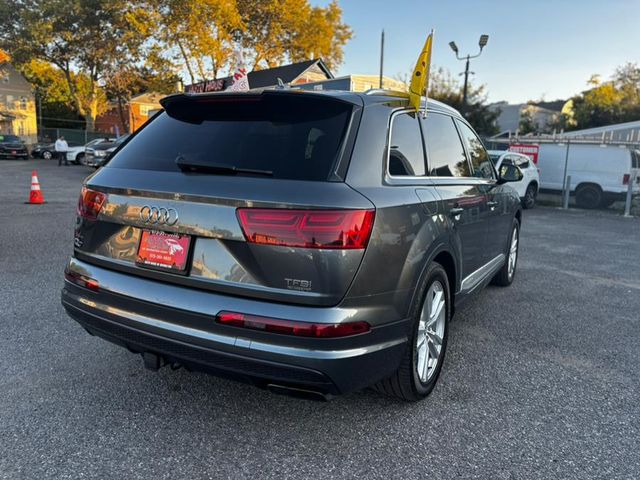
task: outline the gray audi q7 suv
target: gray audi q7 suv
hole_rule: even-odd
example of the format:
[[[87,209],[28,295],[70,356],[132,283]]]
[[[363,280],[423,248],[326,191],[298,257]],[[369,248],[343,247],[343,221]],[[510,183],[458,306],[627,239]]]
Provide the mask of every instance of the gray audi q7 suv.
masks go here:
[[[519,197],[505,182],[518,180],[518,170],[506,167],[497,173],[479,138],[458,112],[431,100],[417,113],[404,94],[388,92],[307,92],[283,89],[258,92],[172,95],[162,100],[163,110],[118,148],[107,165],[86,179],[78,203],[73,255],[66,268],[62,302],[68,313],[88,331],[142,355],[146,367],[155,369],[168,364],[247,380],[277,392],[322,398],[368,386],[409,401],[425,397],[433,388],[445,359],[450,319],[461,302],[490,282],[509,286],[515,275],[521,214]]]

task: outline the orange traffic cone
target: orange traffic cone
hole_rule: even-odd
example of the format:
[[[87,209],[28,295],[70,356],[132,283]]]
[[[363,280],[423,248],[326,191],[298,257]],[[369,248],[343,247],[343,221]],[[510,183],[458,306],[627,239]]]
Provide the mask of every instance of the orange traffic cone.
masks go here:
[[[29,204],[44,204],[45,202],[40,186],[36,171],[35,170],[32,172],[31,183],[31,188],[30,193]]]

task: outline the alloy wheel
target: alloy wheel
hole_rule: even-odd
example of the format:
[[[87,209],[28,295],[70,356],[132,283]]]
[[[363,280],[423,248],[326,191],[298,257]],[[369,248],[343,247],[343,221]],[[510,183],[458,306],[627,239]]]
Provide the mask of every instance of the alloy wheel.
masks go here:
[[[415,347],[416,351],[416,370],[421,382],[426,383],[433,375],[438,365],[442,351],[442,345],[446,320],[446,299],[444,287],[440,281],[435,280],[428,289],[423,305],[419,321]]]
[[[510,247],[508,261],[508,275],[510,280],[512,278],[515,271],[517,259],[518,249],[518,229],[514,226]]]

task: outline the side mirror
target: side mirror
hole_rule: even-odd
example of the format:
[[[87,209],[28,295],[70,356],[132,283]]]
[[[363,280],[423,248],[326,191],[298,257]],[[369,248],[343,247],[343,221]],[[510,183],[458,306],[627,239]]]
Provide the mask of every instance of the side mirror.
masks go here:
[[[504,164],[500,166],[499,173],[498,183],[503,184],[509,182],[517,182],[522,180],[524,175],[520,169],[516,166],[512,164]]]

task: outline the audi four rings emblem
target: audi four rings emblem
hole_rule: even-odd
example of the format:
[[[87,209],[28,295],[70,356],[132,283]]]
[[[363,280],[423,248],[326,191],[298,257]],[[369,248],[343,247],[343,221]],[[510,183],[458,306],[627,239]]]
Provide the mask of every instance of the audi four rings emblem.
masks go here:
[[[172,208],[157,207],[145,205],[141,209],[139,213],[140,220],[145,223],[157,225],[165,225],[172,226],[176,224],[178,220],[178,214],[176,210]]]

